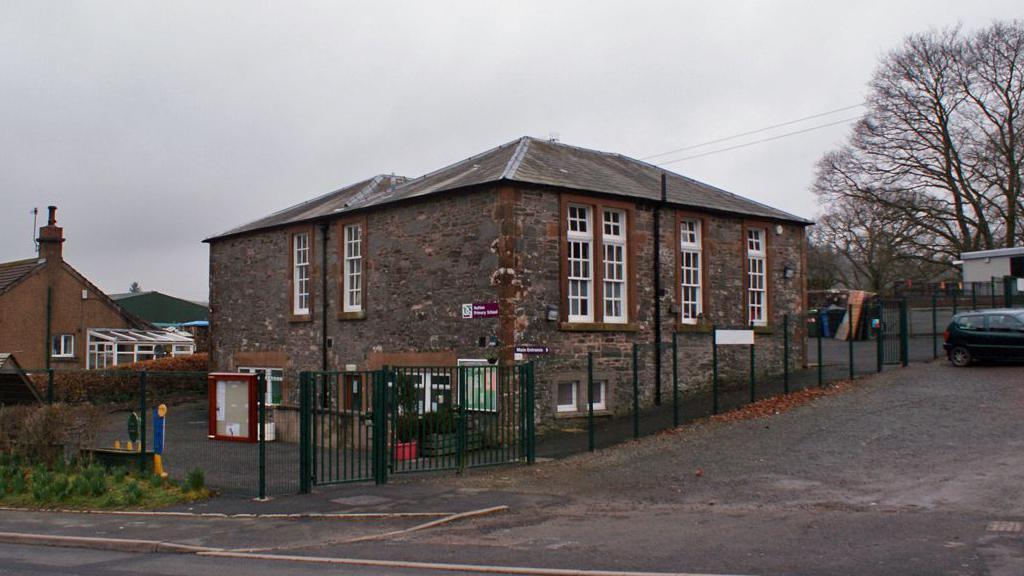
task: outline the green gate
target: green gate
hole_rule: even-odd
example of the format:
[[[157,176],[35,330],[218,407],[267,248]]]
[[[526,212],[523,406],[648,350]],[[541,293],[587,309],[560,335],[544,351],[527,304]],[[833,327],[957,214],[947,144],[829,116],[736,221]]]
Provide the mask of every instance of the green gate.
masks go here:
[[[878,369],[880,372],[884,364],[900,364],[907,366],[909,359],[909,339],[908,312],[906,300],[892,300],[878,299],[876,309],[876,317],[878,321],[876,333],[877,343]]]
[[[534,460],[534,368],[532,363],[507,366],[486,364],[449,367],[394,367],[362,372],[303,372],[300,376],[300,490],[307,493],[312,486],[371,480],[384,484],[391,473],[450,470]]]

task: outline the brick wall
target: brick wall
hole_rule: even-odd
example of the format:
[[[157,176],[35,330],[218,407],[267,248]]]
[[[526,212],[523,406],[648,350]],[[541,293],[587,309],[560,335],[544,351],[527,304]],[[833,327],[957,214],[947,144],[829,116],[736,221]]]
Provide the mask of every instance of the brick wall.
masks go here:
[[[125,317],[102,297],[95,288],[82,281],[59,260],[27,278],[0,297],[0,351],[12,353],[24,369],[40,369],[45,367],[48,348],[46,333],[46,309],[47,285],[51,286],[51,335],[74,334],[74,356],[70,358],[54,358],[51,365],[55,370],[84,369],[86,365],[87,345],[87,333],[89,328],[123,328],[131,326]],[[87,290],[87,297],[83,299],[82,290]]]

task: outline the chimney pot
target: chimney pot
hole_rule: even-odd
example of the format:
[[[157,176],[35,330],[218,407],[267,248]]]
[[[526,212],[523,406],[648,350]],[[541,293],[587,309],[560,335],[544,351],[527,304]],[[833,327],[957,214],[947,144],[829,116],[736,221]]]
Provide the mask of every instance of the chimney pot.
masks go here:
[[[56,216],[55,216],[57,208],[56,206],[48,206],[48,226],[54,226],[56,223]]]

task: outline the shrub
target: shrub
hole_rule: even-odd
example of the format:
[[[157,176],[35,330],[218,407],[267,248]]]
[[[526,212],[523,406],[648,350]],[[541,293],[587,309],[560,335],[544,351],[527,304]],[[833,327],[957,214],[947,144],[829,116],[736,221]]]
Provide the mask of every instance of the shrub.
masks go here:
[[[396,440],[403,443],[412,441],[418,439],[421,428],[421,419],[417,414],[411,413],[405,413],[396,417],[395,426],[395,430]]]
[[[123,499],[125,504],[130,506],[138,504],[141,500],[143,495],[142,489],[137,481],[131,480],[126,483],[123,494]]]
[[[188,472],[182,486],[186,491],[193,492],[200,492],[205,486],[205,475],[203,471],[197,467]]]

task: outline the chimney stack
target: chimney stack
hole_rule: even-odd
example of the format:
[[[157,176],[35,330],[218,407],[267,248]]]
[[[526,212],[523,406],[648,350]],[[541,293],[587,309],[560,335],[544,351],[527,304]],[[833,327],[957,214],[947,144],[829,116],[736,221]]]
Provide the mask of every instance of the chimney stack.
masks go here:
[[[48,206],[49,211],[47,225],[40,228],[38,241],[39,243],[39,257],[50,262],[58,262],[62,261],[62,245],[64,241],[62,228],[56,225],[56,206]]]

